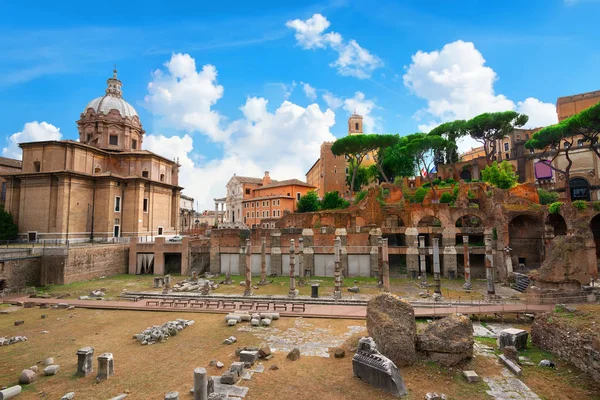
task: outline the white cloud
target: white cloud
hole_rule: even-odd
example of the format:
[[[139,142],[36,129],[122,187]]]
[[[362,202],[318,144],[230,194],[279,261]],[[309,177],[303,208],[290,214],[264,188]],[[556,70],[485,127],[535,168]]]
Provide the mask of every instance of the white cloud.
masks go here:
[[[412,58],[412,62],[403,77],[404,83],[415,95],[427,100],[428,108],[416,115],[420,119],[425,115],[431,117],[418,126],[420,130],[426,132],[440,123],[457,119],[468,119],[484,112],[515,110],[530,115],[530,121],[525,127],[543,126],[555,123],[557,118],[552,104],[542,102],[534,98],[529,98],[517,104],[503,95],[494,93],[494,83],[497,78],[496,72],[485,64],[485,59],[472,43],[459,40],[445,45],[442,50],[429,52],[418,51]],[[462,151],[477,143],[468,138],[459,144]]]
[[[309,84],[307,83],[301,82],[303,89],[307,98],[313,101],[317,99],[316,89]]]
[[[342,98],[337,97],[333,94],[327,91],[322,95],[323,99],[330,109],[335,110],[343,105],[344,103]]]
[[[172,54],[171,59],[165,63],[166,71],[156,70],[152,75],[153,79],[148,85],[149,94],[145,96],[145,106],[155,115],[162,117],[170,126],[190,132],[198,131],[208,136],[214,141],[225,141],[231,133],[222,128],[223,118],[219,113],[211,108],[223,95],[223,86],[216,84],[217,70],[213,65],[205,65],[200,72],[196,71],[195,60],[187,54]]]
[[[295,37],[298,44],[305,49],[330,48],[338,53],[338,59],[330,64],[331,67],[336,68],[341,75],[352,76],[362,79],[370,77],[373,71],[383,65],[382,60],[378,57],[359,45],[355,40],[344,41],[341,34],[334,32],[323,33],[330,27],[330,23],[327,18],[320,14],[315,14],[307,20],[294,19],[286,22],[287,27],[295,30]]]
[[[2,155],[6,157],[18,159],[22,159],[22,151],[18,144],[21,143],[54,140],[60,140],[62,136],[60,129],[49,123],[33,121],[31,122],[25,123],[23,130],[13,134],[9,138],[7,147],[3,148]]]

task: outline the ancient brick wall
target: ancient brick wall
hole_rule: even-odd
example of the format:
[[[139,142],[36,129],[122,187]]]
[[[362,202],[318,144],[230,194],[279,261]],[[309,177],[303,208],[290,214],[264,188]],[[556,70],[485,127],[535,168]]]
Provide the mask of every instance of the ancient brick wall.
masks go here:
[[[7,288],[23,286],[34,286],[39,285],[41,258],[38,256],[31,256],[31,257],[12,259],[8,259],[0,262],[0,282],[4,281],[1,286]]]
[[[127,273],[128,269],[129,248],[129,244],[117,244],[113,245],[99,245],[80,247],[73,247],[69,248],[64,258],[63,275],[63,283],[65,284],[97,278],[104,276],[108,276]],[[54,262],[59,262],[59,260],[54,260]]]

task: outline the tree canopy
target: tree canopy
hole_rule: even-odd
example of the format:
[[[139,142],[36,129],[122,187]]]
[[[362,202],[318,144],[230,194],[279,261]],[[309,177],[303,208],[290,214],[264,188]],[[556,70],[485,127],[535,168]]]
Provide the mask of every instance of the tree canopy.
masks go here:
[[[426,172],[425,175],[432,189],[433,198],[437,199],[436,191],[432,184],[431,176],[430,172],[434,165],[434,156],[435,152],[445,148],[448,146],[448,141],[441,136],[425,134],[423,133],[417,133],[406,136],[406,140],[403,149],[407,153],[413,155],[418,167],[422,167]]]
[[[305,195],[300,197],[297,204],[297,210],[299,213],[308,212],[318,211],[320,204],[318,196],[315,190],[311,190]]]
[[[349,207],[349,202],[344,199],[339,195],[338,191],[326,192],[321,202],[321,210],[337,209],[341,209]]]
[[[458,148],[456,142],[462,137],[466,135],[465,125],[466,121],[462,120],[457,120],[455,121],[447,122],[440,125],[430,131],[428,135],[440,136],[446,139],[447,143],[445,147],[438,150],[435,155],[435,162],[436,166],[443,164],[447,164],[451,166],[453,173],[453,179],[459,179],[459,172],[456,170],[455,163],[459,161]]]
[[[2,205],[0,205],[0,240],[12,240],[16,239],[18,232],[18,227],[14,222],[12,214],[6,211]]]
[[[332,153],[337,156],[343,155],[347,156],[350,161],[354,161],[354,165],[360,167],[365,156],[373,150],[370,140],[364,138],[370,135],[350,135],[339,139],[334,142],[331,149]],[[350,190],[351,196],[354,192],[354,187],[357,171],[358,173],[358,168],[354,168],[351,174],[350,183]]]
[[[488,166],[482,170],[481,174],[484,181],[492,185],[502,189],[509,189],[516,185],[518,178],[515,173],[512,165],[506,161],[502,161],[499,165],[497,161],[493,161],[492,165]]]
[[[520,114],[514,111],[503,111],[505,112],[483,113],[463,123],[464,132],[483,145],[487,163],[490,166],[496,153],[496,140],[500,140],[513,131],[515,127],[520,127],[526,124],[529,117],[524,114]]]
[[[383,163],[385,159],[385,154],[387,149],[397,144],[400,139],[398,135],[388,134],[371,134],[367,135],[364,135],[363,142],[367,148],[372,149],[374,161],[376,167],[384,181],[389,183],[390,181],[383,167]]]

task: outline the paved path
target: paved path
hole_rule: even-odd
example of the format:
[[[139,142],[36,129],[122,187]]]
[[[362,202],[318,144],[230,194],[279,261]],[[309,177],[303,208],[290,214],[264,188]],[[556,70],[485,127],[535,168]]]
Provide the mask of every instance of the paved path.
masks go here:
[[[5,303],[27,302],[57,304],[64,303],[80,308],[125,310],[142,311],[190,312],[199,313],[228,313],[233,310],[195,308],[146,305],[146,300],[141,300],[137,302],[127,301],[81,300],[32,298],[17,296],[4,298]],[[493,314],[516,313],[535,313],[548,311],[553,309],[554,305],[509,304],[505,305],[499,305],[436,307],[414,307],[415,317],[427,317],[444,316],[459,312],[463,314]],[[277,311],[283,316],[295,316],[325,318],[366,319],[366,306],[309,304],[305,304],[305,312]],[[269,312],[262,309],[260,312]]]

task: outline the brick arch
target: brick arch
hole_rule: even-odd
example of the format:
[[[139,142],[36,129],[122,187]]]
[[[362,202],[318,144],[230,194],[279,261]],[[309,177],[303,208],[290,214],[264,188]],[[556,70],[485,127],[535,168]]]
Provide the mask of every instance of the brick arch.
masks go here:
[[[426,217],[433,217],[438,219],[441,223],[441,227],[446,227],[450,226],[450,221],[448,217],[449,216],[447,211],[435,209],[432,207],[422,207],[417,210],[407,210],[412,214],[410,219],[412,227],[419,227],[419,223]]]
[[[490,226],[493,220],[493,216],[487,214],[476,208],[470,208],[466,209],[459,209],[455,211],[453,210],[451,211],[450,218],[452,226],[456,226],[456,222],[466,216],[474,216],[478,218],[482,221],[482,227],[486,227]]]

